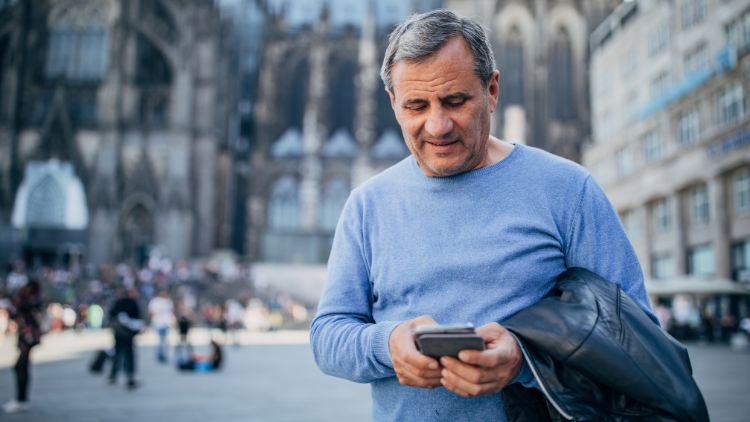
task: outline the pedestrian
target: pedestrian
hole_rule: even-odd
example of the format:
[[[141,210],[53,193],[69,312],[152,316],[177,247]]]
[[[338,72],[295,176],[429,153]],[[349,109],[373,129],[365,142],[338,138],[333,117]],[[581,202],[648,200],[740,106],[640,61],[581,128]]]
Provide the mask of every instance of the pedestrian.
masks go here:
[[[136,288],[120,288],[118,298],[110,309],[109,314],[110,324],[113,330],[115,349],[109,380],[110,384],[115,384],[119,370],[123,368],[127,378],[127,389],[134,389],[139,386],[135,378],[136,366],[136,360],[134,348],[134,337],[144,328],[140,308],[137,302],[138,293]]]
[[[183,302],[179,304],[178,309],[177,323],[178,325],[179,339],[175,354],[178,360],[183,360],[186,356],[190,356],[192,353],[192,348],[189,339],[189,332],[193,323],[193,319],[194,319],[192,311],[186,303]]]
[[[174,306],[166,289],[161,289],[157,295],[149,301],[148,308],[151,324],[158,337],[158,344],[156,354],[157,361],[163,363],[167,363],[167,349],[166,342],[168,333],[174,318]]]
[[[444,9],[409,17],[392,31],[380,74],[411,155],[353,190],[342,211],[329,256],[326,285],[311,327],[311,343],[316,361],[324,373],[371,384],[374,420],[506,420],[501,391],[507,384],[538,386],[515,337],[499,323],[544,298],[555,286],[557,278],[570,267],[583,267],[617,284],[657,324],[647,298],[641,267],[613,207],[591,175],[579,165],[524,144],[513,144],[490,136],[491,116],[497,106],[500,84],[491,49],[481,25]],[[436,359],[421,354],[415,346],[414,327],[436,323],[473,323],[487,350],[463,350],[459,356]]]
[[[3,408],[6,413],[14,413],[29,410],[28,395],[30,383],[30,353],[33,348],[40,343],[42,334],[42,318],[43,308],[41,298],[41,286],[38,281],[31,279],[18,289],[15,300],[10,308],[12,317],[16,324],[17,334],[17,345],[19,353],[14,369],[16,381],[16,398],[4,404]]]

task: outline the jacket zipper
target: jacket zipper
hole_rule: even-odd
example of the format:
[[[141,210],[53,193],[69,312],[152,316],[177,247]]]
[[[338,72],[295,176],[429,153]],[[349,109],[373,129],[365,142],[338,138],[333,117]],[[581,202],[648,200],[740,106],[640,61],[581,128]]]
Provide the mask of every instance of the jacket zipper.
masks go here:
[[[574,420],[574,418],[562,409],[562,408],[549,393],[537,371],[532,361],[529,357],[526,349],[524,345],[515,335],[516,334],[511,333],[516,339],[517,343],[518,343],[526,361],[530,368],[534,377],[543,393],[547,399],[553,406],[565,419],[570,420]]]

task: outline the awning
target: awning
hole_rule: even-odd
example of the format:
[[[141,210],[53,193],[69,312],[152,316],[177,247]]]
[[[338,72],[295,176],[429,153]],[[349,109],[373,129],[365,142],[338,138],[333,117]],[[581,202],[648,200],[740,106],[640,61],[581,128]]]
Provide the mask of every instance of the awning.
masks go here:
[[[646,280],[646,289],[649,295],[654,296],[673,296],[678,294],[714,295],[716,294],[739,295],[750,295],[750,285],[716,277],[704,277],[706,278],[684,276],[686,277],[676,277],[652,280]]]

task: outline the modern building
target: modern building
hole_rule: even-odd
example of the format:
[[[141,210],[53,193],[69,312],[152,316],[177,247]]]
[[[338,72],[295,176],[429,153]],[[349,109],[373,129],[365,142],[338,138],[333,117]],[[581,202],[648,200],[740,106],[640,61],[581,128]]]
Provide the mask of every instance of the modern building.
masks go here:
[[[84,231],[85,260],[97,263],[136,259],[158,244],[164,254],[177,259],[207,254],[217,246],[228,184],[220,165],[227,149],[227,121],[233,96],[227,81],[233,81],[222,50],[223,23],[217,6],[213,0],[1,0],[0,9],[0,226],[11,221],[23,233],[32,233],[34,229],[66,229],[63,218],[73,202],[86,212],[86,221],[79,221],[74,230]],[[68,252],[41,251],[27,242],[25,255],[37,258],[46,256],[57,263]]]
[[[639,0],[622,3],[593,33],[590,39],[591,56],[592,140],[586,149],[583,161],[610,197],[636,250],[646,276],[655,285],[687,276],[702,277],[724,287],[728,279],[737,282],[726,291],[741,291],[742,283],[750,283],[750,113],[748,101],[750,84],[750,1],[688,0],[670,1]],[[735,297],[719,299],[716,311],[726,315],[743,315],[748,303]]]

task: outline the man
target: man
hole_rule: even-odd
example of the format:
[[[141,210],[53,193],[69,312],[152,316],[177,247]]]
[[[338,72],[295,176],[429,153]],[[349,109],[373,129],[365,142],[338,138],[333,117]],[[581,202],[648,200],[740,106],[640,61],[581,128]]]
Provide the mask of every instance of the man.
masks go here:
[[[148,309],[151,321],[151,325],[158,335],[159,341],[157,348],[157,361],[163,363],[167,363],[166,339],[169,329],[172,324],[174,317],[174,306],[172,301],[169,297],[167,289],[162,289],[157,296],[153,297],[149,302]]]
[[[135,377],[136,365],[135,361],[134,338],[143,328],[140,308],[137,302],[138,294],[136,288],[121,288],[118,292],[118,298],[111,307],[109,313],[109,318],[113,331],[115,343],[115,353],[112,364],[109,380],[110,384],[115,384],[121,365],[126,373],[127,381],[127,388],[132,390],[138,387]]]
[[[556,277],[569,267],[583,267],[616,282],[648,312],[647,299],[637,258],[610,203],[585,168],[534,148],[511,144],[490,136],[490,119],[499,98],[499,75],[485,34],[479,25],[443,9],[410,17],[392,32],[380,74],[411,155],[352,191],[341,215],[328,264],[328,280],[311,329],[311,342],[317,363],[325,373],[371,384],[375,420],[505,420],[500,392],[508,383],[536,384],[514,337],[499,323],[539,300],[553,287]],[[486,342],[486,351],[462,351],[457,358],[432,359],[416,351],[412,331],[415,326],[434,323],[473,323]]]

